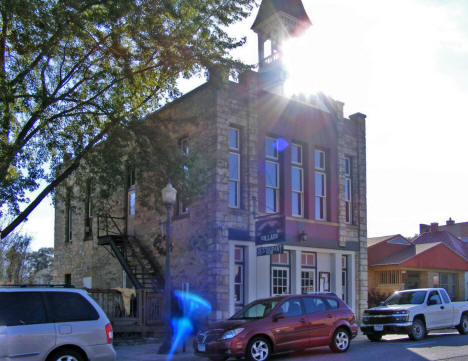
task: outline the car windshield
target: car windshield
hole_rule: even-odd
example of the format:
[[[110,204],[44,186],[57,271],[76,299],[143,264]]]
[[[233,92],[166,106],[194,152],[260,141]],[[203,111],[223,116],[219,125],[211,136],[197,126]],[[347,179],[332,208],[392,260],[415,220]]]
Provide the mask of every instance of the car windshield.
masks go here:
[[[389,297],[384,303],[387,305],[396,305],[417,304],[421,304],[425,301],[426,291],[411,291],[409,292],[396,292]]]
[[[277,299],[272,299],[268,300],[264,300],[252,303],[246,306],[241,310],[235,314],[230,318],[231,320],[240,319],[260,319],[266,317],[278,303],[281,300]]]

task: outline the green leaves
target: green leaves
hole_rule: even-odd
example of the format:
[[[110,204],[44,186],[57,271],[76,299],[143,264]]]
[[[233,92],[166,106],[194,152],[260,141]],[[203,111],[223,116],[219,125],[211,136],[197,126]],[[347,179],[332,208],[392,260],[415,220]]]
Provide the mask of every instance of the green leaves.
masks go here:
[[[178,94],[176,82],[180,75],[187,77],[199,72],[211,64],[219,64],[230,69],[245,69],[244,65],[232,59],[228,52],[243,42],[229,37],[223,29],[246,16],[254,0],[4,0],[0,5],[0,211],[17,213],[26,191],[36,190],[41,180],[52,181],[65,155],[80,157],[103,131],[116,132],[145,117]]]

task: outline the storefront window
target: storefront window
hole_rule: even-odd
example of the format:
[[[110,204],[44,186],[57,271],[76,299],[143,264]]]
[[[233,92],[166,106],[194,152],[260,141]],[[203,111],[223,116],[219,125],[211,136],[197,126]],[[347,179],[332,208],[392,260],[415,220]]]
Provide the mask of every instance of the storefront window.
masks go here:
[[[290,272],[289,253],[285,252],[281,254],[275,254],[271,256],[271,262],[272,266],[271,275],[271,285],[272,289],[271,291],[272,295],[277,295],[290,294]]]
[[[301,293],[304,294],[314,292],[316,291],[316,286],[315,288],[316,280],[316,253],[311,253],[303,252],[301,255]]]

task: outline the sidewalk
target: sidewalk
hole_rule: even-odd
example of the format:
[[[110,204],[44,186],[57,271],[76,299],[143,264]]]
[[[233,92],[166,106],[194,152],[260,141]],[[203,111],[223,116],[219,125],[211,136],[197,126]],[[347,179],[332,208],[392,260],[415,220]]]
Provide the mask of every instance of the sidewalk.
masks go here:
[[[115,347],[117,354],[117,361],[164,361],[167,359],[167,355],[159,355],[158,351],[160,344],[156,339],[146,339],[145,341],[150,343],[126,342],[119,342]],[[193,352],[192,340],[190,339],[186,345],[186,351],[184,354],[181,346],[170,360],[175,361],[206,361],[206,358],[195,356]]]

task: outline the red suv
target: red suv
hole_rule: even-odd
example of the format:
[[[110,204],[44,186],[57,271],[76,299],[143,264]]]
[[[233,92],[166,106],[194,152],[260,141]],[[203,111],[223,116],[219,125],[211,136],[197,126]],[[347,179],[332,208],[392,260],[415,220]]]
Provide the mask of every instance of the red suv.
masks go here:
[[[316,293],[318,294],[280,296],[255,301],[249,304],[229,319],[213,325],[206,329],[199,332],[194,339],[194,350],[197,355],[207,357],[212,360],[221,361],[225,360],[229,357],[240,357],[245,356],[247,360],[256,361],[263,361],[268,360],[272,353],[287,351],[296,351],[312,347],[329,345],[334,352],[345,352],[349,349],[351,339],[357,335],[358,330],[353,313],[350,308],[333,293]]]

